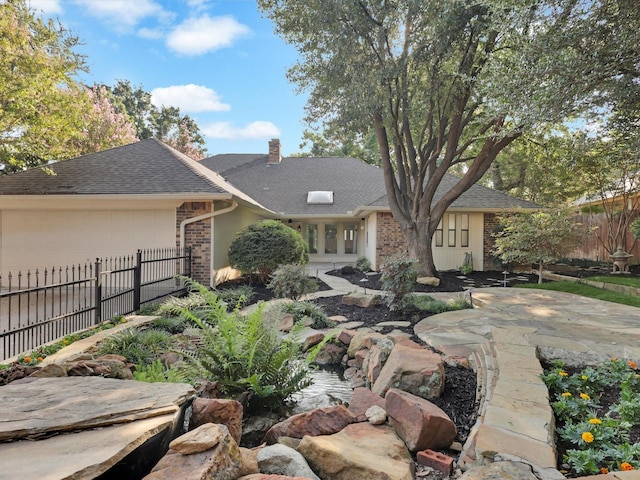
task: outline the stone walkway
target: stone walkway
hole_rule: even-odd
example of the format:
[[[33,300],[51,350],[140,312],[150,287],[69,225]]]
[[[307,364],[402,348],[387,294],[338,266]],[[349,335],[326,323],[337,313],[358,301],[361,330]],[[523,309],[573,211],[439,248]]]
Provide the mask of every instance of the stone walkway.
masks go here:
[[[415,326],[415,332],[425,343],[445,353],[467,357],[478,374],[479,419],[463,449],[459,462],[465,467],[502,460],[521,461],[534,467],[538,478],[561,479],[566,478],[555,469],[554,419],[546,387],[539,376],[543,372],[539,359],[562,359],[571,365],[599,364],[604,360],[614,357],[640,362],[640,309],[559,292],[513,288],[475,289],[472,293],[475,309],[450,312],[425,318]],[[343,292],[363,290],[340,278],[319,272],[320,278],[333,288]],[[616,472],[589,479],[640,479],[639,472]],[[453,294],[432,294],[432,296],[445,299]]]

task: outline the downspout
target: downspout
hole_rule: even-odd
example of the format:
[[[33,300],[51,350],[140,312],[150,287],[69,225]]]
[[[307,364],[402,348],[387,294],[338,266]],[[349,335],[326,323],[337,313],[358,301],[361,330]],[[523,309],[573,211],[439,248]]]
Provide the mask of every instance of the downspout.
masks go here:
[[[209,213],[183,220],[180,224],[180,247],[183,251],[185,247],[185,235],[186,225],[215,217],[232,211],[236,209],[239,204],[233,200],[231,206],[222,209],[217,211],[213,211]],[[214,230],[212,226],[211,235],[211,249],[210,282],[210,287],[212,283],[214,272],[213,266],[214,252]],[[212,208],[215,208],[215,202],[214,200]]]

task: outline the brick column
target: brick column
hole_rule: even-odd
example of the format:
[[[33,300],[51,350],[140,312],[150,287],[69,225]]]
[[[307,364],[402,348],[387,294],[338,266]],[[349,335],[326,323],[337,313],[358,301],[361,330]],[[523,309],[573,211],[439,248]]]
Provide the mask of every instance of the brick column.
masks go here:
[[[212,243],[211,234],[211,218],[185,225],[185,247],[191,247],[193,260],[192,269],[192,278],[203,285],[209,286],[211,279],[211,247]],[[176,243],[179,248],[180,245],[180,225],[182,221],[212,212],[212,202],[185,202],[176,210]]]
[[[384,259],[399,252],[407,252],[407,244],[406,239],[401,229],[390,212],[377,212],[376,251],[376,265],[380,266]]]

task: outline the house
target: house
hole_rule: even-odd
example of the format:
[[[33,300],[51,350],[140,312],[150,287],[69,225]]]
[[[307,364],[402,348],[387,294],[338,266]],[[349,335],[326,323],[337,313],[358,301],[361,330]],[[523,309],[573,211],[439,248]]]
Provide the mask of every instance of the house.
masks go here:
[[[326,158],[282,157],[279,140],[270,140],[267,154],[230,154],[216,155],[196,162],[155,139],[148,140],[52,164],[53,176],[38,168],[0,177],[0,272],[5,276],[7,272],[92,261],[95,257],[129,254],[139,249],[170,246],[191,247],[194,253],[193,278],[207,284],[214,284],[226,274],[228,248],[235,234],[245,226],[265,218],[278,219],[300,232],[308,243],[311,262],[354,262],[363,255],[378,269],[384,257],[407,248],[402,233],[390,214],[381,169],[352,158]],[[489,254],[496,213],[509,209],[536,208],[533,204],[481,186],[476,185],[463,194],[449,209],[434,239],[434,253],[437,269],[454,269],[462,264],[466,253],[472,253],[474,270],[491,269],[493,260]],[[456,181],[454,176],[446,176],[441,187],[443,192]]]

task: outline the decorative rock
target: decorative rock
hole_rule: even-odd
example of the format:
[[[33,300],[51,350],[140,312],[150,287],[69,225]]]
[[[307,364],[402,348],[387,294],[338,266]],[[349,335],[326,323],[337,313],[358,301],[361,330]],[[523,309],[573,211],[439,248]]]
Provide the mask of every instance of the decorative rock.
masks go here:
[[[297,451],[282,444],[277,443],[263,448],[256,454],[260,472],[267,473],[285,475],[293,477],[301,477],[313,480],[320,480],[311,469],[303,456]]]
[[[225,425],[236,442],[240,443],[242,431],[243,407],[241,403],[236,400],[195,398],[192,405],[192,413],[189,424],[189,428],[192,429],[210,423]]]
[[[290,332],[294,325],[295,324],[293,315],[289,314],[286,314],[280,321],[277,327],[278,330],[284,332]]]
[[[31,377],[44,378],[60,377],[64,377],[68,376],[65,368],[61,365],[53,363],[55,364],[49,364],[34,372],[30,375]]]
[[[353,338],[356,334],[356,331],[352,330],[341,330],[337,336],[337,340],[344,344],[344,345],[349,346]]]
[[[217,425],[212,423],[208,423],[200,426],[175,439],[169,444],[169,448],[183,455],[189,455],[202,452],[213,448],[220,442],[224,435],[229,435],[228,429],[222,425]]]
[[[220,385],[218,381],[205,381],[198,387],[197,394],[197,398],[215,399],[221,397],[221,389]]]
[[[386,338],[382,338],[369,348],[368,354],[364,360],[362,366],[363,374],[371,385],[375,383],[385,362],[386,362],[394,346],[393,340]]]
[[[351,293],[342,297],[342,303],[345,305],[352,305],[360,307],[365,308],[379,304],[380,300],[379,295],[369,295],[361,293]]]
[[[303,343],[302,348],[302,352],[307,352],[309,349],[323,341],[325,337],[324,333],[318,332],[317,333],[313,333],[306,338]]]
[[[98,361],[96,359],[95,365],[90,365],[93,370],[95,375],[97,375],[108,378],[113,378],[127,380],[133,379],[133,375],[130,369],[128,368],[126,363],[115,359],[105,359]]]
[[[350,358],[354,358],[357,352],[369,348],[377,341],[385,337],[380,332],[367,331],[363,331],[361,332],[357,332],[352,339],[349,345],[348,354]]]
[[[366,410],[365,414],[369,422],[373,425],[379,425],[384,424],[387,420],[387,414],[385,410],[379,406],[375,405],[370,407]]]
[[[403,344],[398,344],[393,349],[373,386],[371,391],[383,397],[390,388],[397,388],[426,399],[440,396],[444,388],[444,368],[440,356],[428,350],[412,348]]]
[[[68,364],[67,371],[68,376],[91,376],[95,375],[94,370],[87,365],[85,361],[73,362],[75,363]]]
[[[96,361],[101,362],[107,360],[113,360],[121,362],[126,364],[127,362],[127,358],[121,355],[115,354],[105,354],[95,358]]]
[[[517,462],[496,462],[489,465],[470,469],[462,475],[461,480],[536,480],[537,478],[533,473],[530,466]]]
[[[238,472],[238,476],[243,476],[252,474],[259,473],[258,461],[256,457],[258,452],[244,447],[239,447],[242,458],[242,469]]]
[[[447,448],[455,439],[457,432],[455,425],[439,407],[424,399],[398,389],[390,389],[385,398],[385,405],[390,424],[404,441],[410,451],[415,451],[427,449],[440,449]]]
[[[418,464],[428,466],[443,473],[448,476],[452,473],[454,459],[447,455],[428,449],[422,451],[418,451],[416,459]]]
[[[335,433],[341,430],[347,425],[353,422],[354,418],[344,405],[337,405],[337,406],[319,409],[295,415],[275,425],[268,430],[263,440],[268,444],[275,444],[280,436],[287,436],[295,438],[302,438],[306,435],[315,436]]]
[[[343,356],[344,356],[347,350],[345,346],[335,345],[337,344],[329,342],[324,344],[316,356],[313,362],[315,364],[323,366],[333,365],[337,365],[341,364]]]
[[[301,440],[301,439],[283,436],[278,438],[278,442],[277,442],[295,450],[297,450],[298,447]]]
[[[416,283],[423,285],[433,286],[437,286],[436,287],[440,285],[440,279],[436,277],[421,277],[417,278]]]
[[[354,357],[355,365],[356,368],[362,368],[364,361],[368,355],[368,349],[364,349],[357,352],[356,352]]]
[[[348,408],[351,413],[356,417],[356,422],[362,422],[367,421],[366,411],[372,406],[378,406],[384,409],[385,401],[381,396],[375,394],[365,387],[354,388],[354,392]]]
[[[348,321],[348,318],[342,315],[336,315],[328,317],[328,319],[334,321],[338,323],[342,323]]]
[[[289,477],[291,476],[272,474],[257,473],[238,478],[237,480],[308,480],[307,478],[299,477]]]
[[[312,468],[320,478],[335,480],[405,480],[413,478],[413,462],[410,454],[401,440],[389,426],[375,426],[368,423],[359,423],[348,426],[338,433],[331,435],[315,436],[307,436],[302,439],[298,450],[307,460]]]
[[[214,448],[197,453],[185,455],[171,449],[156,465],[149,474],[142,480],[162,480],[173,479],[206,480],[212,479],[219,480],[235,480],[242,468],[242,455],[238,446],[229,433],[226,427],[222,425],[217,425],[223,434]]]

